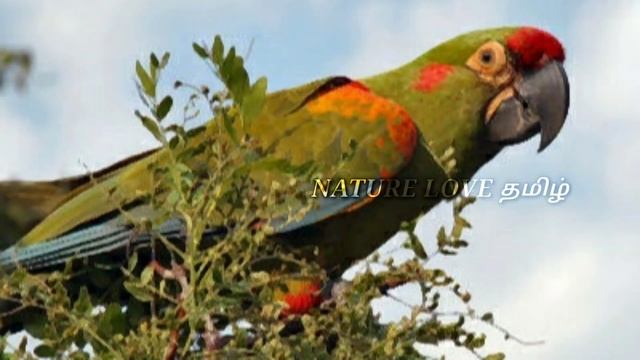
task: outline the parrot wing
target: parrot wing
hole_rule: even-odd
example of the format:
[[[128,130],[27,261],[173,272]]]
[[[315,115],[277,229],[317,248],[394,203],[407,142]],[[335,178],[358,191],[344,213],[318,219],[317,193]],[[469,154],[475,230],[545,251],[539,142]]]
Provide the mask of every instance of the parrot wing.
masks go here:
[[[359,179],[369,181],[394,177],[411,159],[417,142],[417,130],[408,113],[399,105],[372,92],[359,82],[343,77],[334,77],[293,90],[275,94],[266,107],[266,116],[255,123],[252,129],[253,135],[260,140],[273,156],[290,161],[294,166],[310,162],[320,169],[326,190],[330,196],[320,198],[315,205],[302,219],[295,221],[275,220],[272,224],[276,232],[288,232],[358,208],[376,199],[366,195],[367,185],[362,183],[357,194],[353,194],[353,182]],[[341,192],[340,181],[344,181],[349,189],[347,197]],[[291,101],[293,94],[305,94],[304,99]],[[317,187],[310,192],[318,194]]]
[[[287,161],[293,165],[301,165],[311,162],[326,178],[349,179],[380,179],[392,177],[411,160],[417,141],[417,130],[408,113],[399,105],[375,94],[360,83],[344,77],[334,77],[289,90],[280,91],[269,95],[261,116],[252,123],[249,133],[270,156]],[[75,187],[74,196],[60,204],[13,247],[0,253],[0,266],[14,266],[18,262],[30,268],[38,268],[64,262],[70,258],[91,256],[126,246],[141,244],[148,241],[151,236],[142,234],[118,215],[118,210],[134,203],[153,186],[153,178],[148,168],[154,162],[162,162],[167,155],[166,151],[160,150],[138,156]],[[288,232],[358,208],[375,199],[367,196],[337,197],[322,198],[300,221],[277,219],[272,222],[276,232]],[[181,234],[181,224],[174,218],[155,230],[165,235],[176,237]],[[136,214],[144,214],[147,206],[138,206]],[[213,235],[220,230],[210,229]]]

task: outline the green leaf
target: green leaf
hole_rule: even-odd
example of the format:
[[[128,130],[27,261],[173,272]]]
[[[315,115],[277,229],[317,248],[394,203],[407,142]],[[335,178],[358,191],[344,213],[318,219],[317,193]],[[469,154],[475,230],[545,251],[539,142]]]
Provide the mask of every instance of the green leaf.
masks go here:
[[[231,47],[229,51],[219,67],[220,78],[229,91],[233,99],[236,103],[241,105],[246,91],[250,87],[248,74],[244,68],[244,61],[241,56],[237,56],[236,53],[235,47]]]
[[[78,298],[74,304],[73,309],[77,312],[84,315],[89,315],[93,309],[93,306],[87,287],[83,286],[80,291]]]
[[[142,285],[138,283],[130,281],[125,281],[123,284],[127,291],[132,295],[138,300],[142,302],[149,302],[153,300],[153,295]]]
[[[465,341],[465,346],[472,349],[478,349],[484,346],[486,342],[486,336],[484,335],[478,335],[480,336],[468,337]]]
[[[133,252],[128,261],[128,264],[127,269],[131,272],[134,270],[137,264],[138,260],[137,252]]]
[[[136,116],[140,119],[143,125],[157,140],[163,144],[166,144],[166,139],[160,127],[156,121],[146,116],[145,116],[138,112],[136,112]]]
[[[112,303],[108,305],[99,322],[98,325],[99,332],[103,335],[108,338],[116,334],[125,334],[127,327],[127,322],[120,305],[116,303]]]
[[[158,106],[157,107],[156,114],[159,121],[163,120],[167,115],[170,111],[173,105],[173,100],[171,96],[165,96]]]
[[[495,354],[491,354],[484,357],[484,360],[502,360],[506,359],[506,357],[504,353],[493,353]]]
[[[414,232],[417,222],[416,220],[411,220],[413,221],[403,221],[400,226],[400,230],[405,231],[409,233]]]
[[[412,232],[408,233],[411,246],[411,248],[419,259],[426,259],[428,256],[426,251],[420,240],[416,234]]]
[[[154,271],[153,267],[150,266],[146,266],[141,275],[140,282],[144,285],[146,285],[150,283],[153,278],[154,272]]]
[[[229,51],[224,59],[220,65],[220,74],[222,78],[223,82],[225,82],[226,85],[228,81],[229,81],[231,73],[232,68],[235,61],[235,47],[231,47]]]
[[[494,317],[492,313],[490,312],[483,314],[481,318],[482,321],[492,324],[494,320]]]
[[[224,46],[221,37],[217,34],[214,39],[211,52],[212,54],[212,58],[215,64],[220,64],[223,58],[224,52]]]
[[[143,67],[139,61],[136,61],[136,73],[143,90],[146,95],[153,98],[156,94],[156,85],[150,76]]]
[[[158,68],[160,67],[160,63],[155,53],[151,53],[150,58],[150,65],[153,67]]]
[[[51,358],[55,356],[56,354],[55,350],[51,347],[50,346],[45,344],[41,344],[34,349],[34,354],[41,358]]]
[[[243,57],[237,56],[234,60],[230,70],[230,77],[227,85],[232,94],[234,99],[238,104],[242,104],[248,89],[250,89],[249,77],[247,72],[244,67],[244,62]]]
[[[455,219],[455,223],[458,224],[464,228],[472,228],[471,224],[464,218],[461,216],[456,216]]]
[[[225,129],[232,140],[235,144],[238,144],[239,142],[237,135],[236,130],[233,124],[233,123],[234,118],[225,113],[223,113],[223,122]]]
[[[208,58],[210,56],[206,53],[208,52],[200,45],[194,42],[192,45],[194,52],[200,57],[204,59]]]
[[[170,54],[169,52],[165,52],[162,57],[160,63],[159,67],[162,68],[166,67],[170,59]]]
[[[243,116],[244,122],[245,127],[260,114],[263,108],[266,98],[267,84],[267,80],[265,77],[261,77],[254,83],[249,92],[245,97],[242,104],[241,109]]]
[[[454,239],[459,239],[462,234],[462,232],[464,228],[462,224],[458,222],[455,222],[451,232],[451,237]]]
[[[437,241],[438,247],[442,247],[446,244],[447,240],[447,236],[445,230],[443,226],[441,226],[438,231],[437,236]]]

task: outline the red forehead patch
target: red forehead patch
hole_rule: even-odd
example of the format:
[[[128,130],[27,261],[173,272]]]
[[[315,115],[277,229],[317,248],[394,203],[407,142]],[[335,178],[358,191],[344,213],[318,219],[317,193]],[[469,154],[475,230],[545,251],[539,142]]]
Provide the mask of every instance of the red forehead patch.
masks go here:
[[[430,92],[435,90],[450,74],[454,72],[453,66],[446,64],[430,64],[421,69],[420,75],[414,85],[415,89],[421,91],[426,92]]]
[[[560,61],[564,61],[565,57],[563,46],[554,36],[547,32],[533,27],[522,27],[506,39],[507,46],[513,53],[518,54],[520,63],[525,67],[534,67],[540,65],[539,63],[546,54],[547,58]]]

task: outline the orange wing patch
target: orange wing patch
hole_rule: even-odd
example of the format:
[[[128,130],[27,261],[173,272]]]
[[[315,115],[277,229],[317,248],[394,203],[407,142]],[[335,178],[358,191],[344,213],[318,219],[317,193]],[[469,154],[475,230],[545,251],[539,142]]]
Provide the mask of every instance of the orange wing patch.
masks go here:
[[[417,141],[417,130],[412,120],[406,111],[398,106],[397,118],[389,118],[387,126],[392,140],[407,162],[412,157]]]
[[[361,83],[353,81],[342,86],[332,90],[308,103],[306,108],[310,113],[320,115],[332,112],[347,118],[356,117],[365,121],[373,122],[382,118],[386,120],[389,135],[396,148],[407,162],[411,158],[417,142],[417,130],[411,118],[404,108],[392,101],[374,94],[365,86]],[[380,147],[384,146],[384,139],[380,138],[376,141],[376,145]]]

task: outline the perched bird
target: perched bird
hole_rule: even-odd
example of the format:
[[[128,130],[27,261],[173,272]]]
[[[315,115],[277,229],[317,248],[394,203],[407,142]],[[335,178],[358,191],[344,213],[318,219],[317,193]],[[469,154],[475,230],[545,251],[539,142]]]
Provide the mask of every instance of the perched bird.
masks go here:
[[[446,41],[406,64],[381,74],[361,79],[337,76],[269,94],[262,112],[250,125],[247,133],[272,156],[299,165],[311,160],[327,172],[336,160],[324,156],[329,145],[347,148],[353,142],[357,143],[354,154],[334,173],[324,173],[325,178],[340,177],[345,178],[417,180],[415,193],[424,194],[426,180],[469,179],[478,169],[497,155],[504,147],[522,142],[540,133],[539,151],[544,150],[558,136],[567,115],[569,104],[569,84],[562,64],[565,58],[563,45],[548,32],[532,27],[507,27],[470,32]],[[137,155],[93,174],[95,181],[85,176],[46,182],[0,182],[0,243],[5,249],[0,255],[0,266],[9,271],[19,264],[31,270],[46,269],[74,258],[83,258],[124,249],[132,242],[150,241],[148,236],[134,232],[109,197],[115,194],[126,205],[136,205],[154,184],[147,165],[166,160],[166,150],[160,149]],[[443,197],[418,197],[380,197],[359,196],[322,201],[301,219],[276,226],[274,237],[312,257],[327,270],[340,272],[372,252],[399,229],[402,222],[414,219],[437,204]],[[297,294],[282,294],[291,302],[294,312],[302,312],[314,303],[310,289],[317,290],[315,285],[296,284]],[[157,231],[175,235],[182,226],[178,220],[168,220]]]

